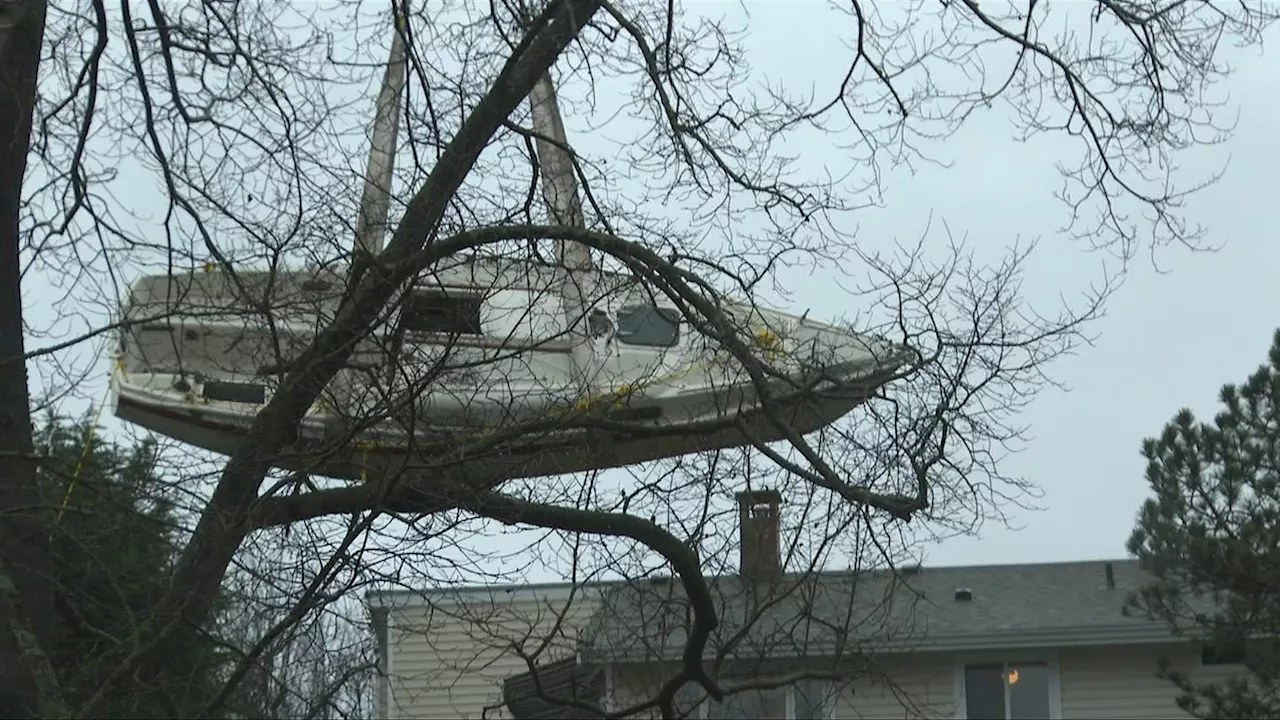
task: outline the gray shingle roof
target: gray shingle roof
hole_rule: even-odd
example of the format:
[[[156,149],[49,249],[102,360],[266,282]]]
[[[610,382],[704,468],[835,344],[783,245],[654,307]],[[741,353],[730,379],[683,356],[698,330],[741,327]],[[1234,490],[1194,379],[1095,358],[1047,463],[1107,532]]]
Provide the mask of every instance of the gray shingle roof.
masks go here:
[[[728,655],[741,657],[792,657],[860,651],[926,650],[1171,640],[1168,630],[1141,617],[1126,617],[1121,611],[1127,595],[1150,579],[1134,560],[1117,560],[1021,565],[924,568],[914,572],[826,573],[804,579],[784,578],[773,589],[757,588],[755,595],[740,577],[719,577],[710,582],[720,621],[707,652],[730,645],[743,626],[751,626]],[[685,647],[688,601],[677,578],[663,582],[635,582],[606,589],[602,607],[584,633],[584,655],[601,660],[638,661],[679,658]],[[971,600],[957,600],[957,589],[971,590]],[[1111,565],[1115,587],[1107,587],[1107,565]]]

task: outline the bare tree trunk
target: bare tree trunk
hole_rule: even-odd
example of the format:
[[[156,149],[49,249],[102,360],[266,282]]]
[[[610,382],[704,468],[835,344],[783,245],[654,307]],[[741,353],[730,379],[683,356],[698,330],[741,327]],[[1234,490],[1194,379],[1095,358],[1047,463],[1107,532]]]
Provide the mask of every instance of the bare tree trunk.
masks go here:
[[[35,0],[10,0],[0,5],[0,139],[0,229],[0,494],[0,566],[8,575],[20,603],[0,603],[0,716],[8,718],[38,717],[40,703],[31,669],[21,660],[24,653],[30,658],[32,649],[23,646],[35,642],[47,648],[52,634],[52,588],[48,580],[51,566],[47,518],[40,510],[41,499],[37,484],[24,353],[19,230],[21,195],[32,126],[39,61],[45,23],[46,3]],[[31,632],[18,632],[22,626]]]
[[[202,627],[209,618],[219,586],[238,548],[250,530],[251,513],[261,484],[275,454],[290,441],[306,411],[343,366],[378,310],[385,306],[402,280],[394,271],[378,271],[364,276],[336,317],[296,359],[296,367],[284,379],[271,401],[256,415],[249,433],[229,460],[175,569],[170,589],[140,631],[140,647],[107,678],[82,712],[90,715],[117,683],[147,661],[154,660],[161,640],[179,624]],[[407,265],[434,234],[448,205],[496,131],[601,6],[599,0],[554,0],[543,13],[543,20],[510,57],[483,98],[473,108],[413,198],[380,258],[388,268]]]

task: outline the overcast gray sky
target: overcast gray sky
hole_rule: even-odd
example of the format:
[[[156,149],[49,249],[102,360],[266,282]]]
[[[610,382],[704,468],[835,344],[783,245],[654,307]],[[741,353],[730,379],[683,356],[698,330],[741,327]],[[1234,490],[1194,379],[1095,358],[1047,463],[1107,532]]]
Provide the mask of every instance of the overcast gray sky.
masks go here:
[[[1206,419],[1214,412],[1220,385],[1241,380],[1264,359],[1280,304],[1280,291],[1271,281],[1280,262],[1280,245],[1271,238],[1278,217],[1271,179],[1280,163],[1280,152],[1267,131],[1280,125],[1280,101],[1268,88],[1267,62],[1255,51],[1229,53],[1238,71],[1230,83],[1231,101],[1240,113],[1236,135],[1229,143],[1202,153],[1183,169],[1190,180],[1213,173],[1230,159],[1224,179],[1191,199],[1186,214],[1189,223],[1207,225],[1210,241],[1226,244],[1218,253],[1195,255],[1173,247],[1156,257],[1166,274],[1159,274],[1145,255],[1132,264],[1126,284],[1110,303],[1107,316],[1093,327],[1098,343],[1054,364],[1053,375],[1070,386],[1070,392],[1046,390],[1019,420],[1030,425],[1033,439],[1026,451],[1006,461],[1005,471],[1026,476],[1042,488],[1041,511],[1014,511],[1015,532],[987,525],[980,538],[951,539],[928,550],[928,564],[1032,562],[1121,556],[1138,507],[1148,492],[1138,451],[1142,438],[1155,434],[1179,408],[1187,406]],[[975,115],[961,133],[929,150],[952,167],[889,172],[884,179],[884,207],[860,214],[857,229],[860,243],[912,242],[931,225],[938,239],[942,222],[994,257],[1017,240],[1041,239],[1024,290],[1031,300],[1053,311],[1059,291],[1078,292],[1098,279],[1103,259],[1056,235],[1064,207],[1051,195],[1060,181],[1053,164],[1066,150],[1059,139],[1020,145],[1012,139],[1012,126],[999,112]],[[757,73],[832,88],[845,68],[848,52],[839,36],[822,31],[836,17],[823,2],[749,2],[748,44]],[[796,305],[834,313],[849,301],[832,274],[793,278]],[[830,162],[830,140],[818,137],[811,144],[789,147],[809,162]],[[697,4],[743,21],[743,5],[725,2]],[[591,137],[571,137],[583,152],[592,153]],[[40,288],[27,287],[28,301],[39,303]]]
[[[1031,427],[1032,441],[1024,452],[1005,461],[1005,472],[1027,476],[1045,492],[1037,511],[1011,509],[1016,531],[988,523],[979,538],[950,539],[927,550],[926,564],[1010,563],[1121,557],[1139,505],[1148,494],[1139,447],[1143,438],[1156,434],[1180,407],[1188,407],[1207,420],[1215,411],[1220,385],[1241,380],[1265,359],[1273,330],[1280,324],[1280,286],[1272,282],[1280,261],[1280,244],[1272,238],[1279,214],[1272,181],[1280,164],[1280,147],[1271,136],[1280,124],[1280,103],[1274,91],[1274,60],[1253,49],[1224,55],[1238,69],[1228,85],[1230,103],[1218,120],[1230,121],[1233,106],[1240,118],[1232,141],[1199,153],[1177,175],[1186,185],[1226,167],[1225,177],[1187,202],[1187,224],[1207,226],[1209,243],[1226,243],[1219,252],[1195,254],[1175,246],[1157,254],[1158,269],[1145,254],[1131,264],[1125,285],[1109,304],[1107,316],[1092,327],[1097,343],[1055,363],[1050,372],[1070,388],[1067,393],[1047,388],[1020,419]],[[974,116],[958,135],[928,147],[931,155],[952,165],[891,172],[884,177],[884,207],[860,213],[856,229],[860,243],[914,242],[932,222],[933,236],[942,241],[940,222],[994,258],[1013,242],[1040,239],[1023,289],[1028,299],[1051,312],[1060,292],[1077,293],[1099,278],[1104,257],[1055,234],[1064,220],[1064,205],[1052,196],[1062,182],[1054,164],[1072,151],[1063,138],[1044,138],[1026,145],[1014,141],[1011,122],[999,110]],[[750,58],[756,73],[821,89],[835,87],[848,64],[847,33],[824,32],[834,22],[849,22],[823,2],[698,3],[703,11],[747,23]],[[795,306],[832,314],[832,302],[850,302],[832,274],[795,279]],[[830,139],[817,137],[810,146],[791,146],[803,163],[832,163]],[[575,136],[574,142],[590,147],[592,140]]]
[[[926,564],[1008,563],[1120,557],[1139,506],[1148,493],[1139,447],[1143,438],[1157,434],[1179,408],[1188,407],[1205,420],[1217,411],[1216,396],[1223,383],[1241,381],[1265,360],[1273,330],[1280,324],[1279,243],[1275,236],[1279,215],[1276,194],[1280,147],[1273,134],[1280,125],[1280,101],[1275,94],[1275,57],[1265,58],[1256,49],[1226,54],[1237,70],[1228,87],[1240,116],[1232,141],[1201,153],[1204,162],[1183,166],[1186,179],[1211,174],[1229,160],[1223,179],[1188,202],[1187,220],[1208,227],[1208,240],[1227,244],[1216,254],[1195,254],[1173,247],[1157,256],[1162,274],[1143,256],[1132,265],[1125,285],[1109,304],[1108,315],[1094,326],[1098,343],[1054,364],[1053,375],[1071,387],[1068,393],[1047,388],[1022,417],[1034,437],[1026,451],[1007,460],[1006,471],[1027,476],[1044,490],[1040,512],[1013,510],[1017,532],[987,524],[979,538],[950,539],[928,550]],[[996,113],[973,117],[963,132],[932,150],[954,165],[949,169],[924,168],[914,175],[899,171],[886,178],[885,208],[867,212],[858,225],[859,238],[896,237],[910,241],[923,231],[930,212],[976,244],[1006,245],[1018,238],[1041,238],[1025,290],[1035,302],[1051,303],[1058,288],[1078,287],[1097,276],[1099,258],[1054,235],[1063,207],[1051,196],[1058,182],[1053,159],[1066,148],[1056,139],[1025,146],[1012,141],[1009,122]],[[837,73],[844,47],[813,29],[832,16],[822,3],[749,3],[754,61],[777,74],[829,65]]]

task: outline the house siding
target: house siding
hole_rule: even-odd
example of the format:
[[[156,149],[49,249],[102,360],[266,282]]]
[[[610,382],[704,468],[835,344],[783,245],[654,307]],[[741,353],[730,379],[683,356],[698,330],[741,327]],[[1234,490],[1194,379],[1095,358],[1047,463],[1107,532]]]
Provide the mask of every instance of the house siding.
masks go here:
[[[505,599],[500,591],[495,599],[435,600],[428,604],[393,609],[389,632],[390,662],[390,707],[379,708],[380,718],[438,718],[443,719],[508,718],[502,703],[502,683],[507,677],[529,670],[525,661],[511,646],[524,643],[530,655],[550,635],[553,639],[538,657],[538,664],[555,661],[573,653],[578,632],[590,618],[597,604],[596,597],[580,592],[572,597],[549,597],[528,592],[513,593]]]
[[[894,678],[894,684],[865,677],[839,688],[831,702],[829,718],[931,718],[952,717],[954,713],[953,696],[954,678],[950,656],[937,655],[894,658],[880,662],[875,670],[876,675]],[[652,699],[661,683],[674,674],[674,667],[664,669],[653,665],[625,665],[612,668],[612,710],[616,711]],[[643,718],[656,718],[661,716],[655,708],[634,717]]]
[[[610,693],[607,700],[610,710],[615,712],[649,700],[653,697],[662,682],[673,674],[675,669],[654,665],[628,665],[626,666],[613,666],[610,670]],[[640,720],[647,720],[661,717],[661,713],[656,708],[633,716]]]
[[[1137,645],[1102,648],[1074,648],[1061,651],[1060,677],[1063,719],[1082,720],[1110,718],[1123,720],[1183,718],[1190,717],[1176,706],[1177,690],[1172,684],[1156,676],[1157,665],[1162,654],[1168,656],[1174,668],[1185,672],[1202,681],[1224,680],[1234,671],[1231,666],[1200,667],[1196,648],[1180,645]]]
[[[865,677],[852,682],[836,697],[834,718],[949,718],[955,715],[955,694],[954,661],[949,654],[928,653],[905,657],[889,657],[877,662],[879,678]]]
[[[580,630],[584,628],[599,605],[596,593],[520,589],[464,598],[437,598],[428,603],[391,608],[387,624],[387,686],[378,694],[380,718],[508,718],[501,696],[504,679],[527,671],[527,664],[511,646],[524,644],[531,654],[549,636],[555,636],[539,656],[539,665],[571,655]],[[1235,669],[1229,666],[1201,667],[1194,647],[1184,645],[1150,644],[1059,648],[1039,654],[1056,659],[1061,715],[1065,720],[1112,718],[1138,720],[1188,717],[1175,706],[1176,688],[1155,675],[1160,655],[1168,655],[1176,667],[1204,680],[1223,679]],[[868,672],[837,690],[829,711],[832,718],[954,718],[957,711],[958,670],[975,654],[934,652],[881,656]],[[631,664],[609,668],[609,704],[614,711],[650,699],[674,670],[674,666]],[[984,650],[982,656],[1036,657],[1036,651]],[[636,717],[659,717],[654,710]]]
[[[1200,668],[1192,648],[1175,645],[1122,645],[1107,647],[1065,648],[1043,654],[1058,657],[1061,710],[1063,720],[1117,719],[1124,720],[1163,720],[1189,717],[1175,706],[1176,688],[1155,675],[1159,656],[1168,653],[1175,667],[1190,671],[1197,677],[1207,680],[1226,678],[1232,670],[1228,667]],[[892,683],[863,676],[844,687],[835,698],[831,718],[899,718],[910,719],[955,718],[957,710],[957,671],[969,654],[921,653],[916,655],[884,658],[877,663],[877,675],[893,679]],[[662,672],[652,666],[619,666],[613,672],[614,710],[650,698],[671,671]],[[658,717],[656,711],[637,717]],[[1036,654],[1018,651],[1021,657]]]

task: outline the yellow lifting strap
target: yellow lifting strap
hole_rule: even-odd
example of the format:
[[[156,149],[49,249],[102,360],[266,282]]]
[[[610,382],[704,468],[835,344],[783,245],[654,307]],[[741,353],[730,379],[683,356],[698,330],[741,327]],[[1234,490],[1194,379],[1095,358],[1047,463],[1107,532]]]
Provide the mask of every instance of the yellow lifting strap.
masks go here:
[[[715,364],[715,359],[691,364],[672,372],[635,383],[624,384],[614,389],[582,397],[571,406],[546,411],[543,416],[548,419],[558,414],[565,415],[589,411],[595,405],[606,404],[620,408],[628,396],[642,391],[648,386],[671,382]],[[757,328],[753,334],[754,344],[763,352],[770,363],[789,358],[782,337],[776,332],[766,326]],[[368,460],[370,449],[381,449],[381,444],[356,440],[355,446],[362,450],[360,478],[362,482],[369,482]],[[475,440],[494,431],[483,430],[465,435]]]
[[[109,376],[107,386],[95,412],[92,422],[86,431],[86,436],[84,445],[61,504],[55,518],[55,526],[59,524],[68,505],[71,496],[91,450],[101,416],[109,399],[111,389],[117,377],[123,371],[124,365],[123,359],[117,359]]]

